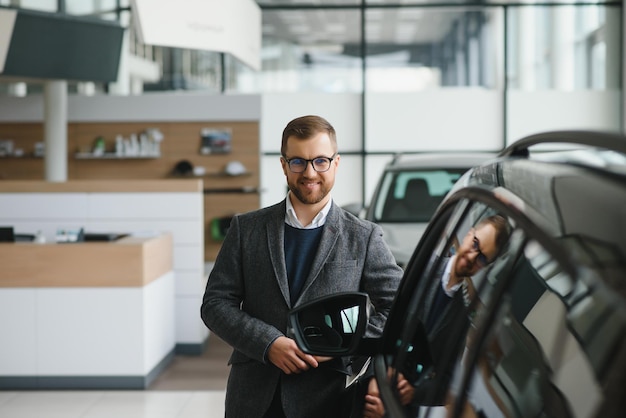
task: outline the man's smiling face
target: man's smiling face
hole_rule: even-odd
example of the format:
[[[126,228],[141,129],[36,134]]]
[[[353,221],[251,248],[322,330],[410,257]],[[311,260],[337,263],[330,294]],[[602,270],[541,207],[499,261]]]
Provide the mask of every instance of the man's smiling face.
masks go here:
[[[301,203],[314,205],[320,203],[324,204],[328,201],[330,192],[334,186],[336,171],[339,160],[338,154],[333,159],[335,152],[333,144],[328,134],[324,132],[320,132],[307,139],[299,139],[295,137],[289,137],[287,143],[287,151],[285,157],[288,161],[294,158],[301,158],[307,160],[312,160],[318,157],[324,157],[333,158],[328,171],[322,172],[316,172],[311,163],[312,162],[308,162],[303,172],[299,173],[293,173],[284,158],[281,158],[282,168],[287,180],[288,188]]]

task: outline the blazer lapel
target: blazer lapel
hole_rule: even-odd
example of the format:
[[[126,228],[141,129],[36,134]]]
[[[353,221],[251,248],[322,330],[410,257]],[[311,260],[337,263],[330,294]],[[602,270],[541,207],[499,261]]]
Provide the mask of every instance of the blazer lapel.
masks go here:
[[[270,262],[273,268],[275,277],[277,278],[278,285],[286,303],[290,307],[290,298],[286,267],[284,247],[284,229],[286,205],[285,201],[280,205],[278,205],[275,213],[271,216],[266,225],[267,237],[267,243],[270,254]]]

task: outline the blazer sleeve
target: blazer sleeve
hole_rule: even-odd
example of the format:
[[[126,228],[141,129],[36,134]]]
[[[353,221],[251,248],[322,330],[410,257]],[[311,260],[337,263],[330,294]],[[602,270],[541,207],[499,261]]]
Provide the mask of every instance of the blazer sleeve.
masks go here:
[[[250,358],[266,363],[265,353],[270,344],[283,333],[275,327],[250,315],[240,308],[245,296],[244,276],[243,271],[243,244],[239,216],[235,216],[232,220],[229,229],[208,279],[201,307],[201,317],[208,328],[236,350]]]
[[[402,278],[403,272],[402,268],[398,266],[389,248],[383,238],[383,232],[381,227],[377,224],[373,224],[367,247],[367,252],[364,258],[364,265],[361,282],[362,290],[369,295],[374,311],[370,316],[368,327],[366,331],[366,336],[371,337],[376,337],[381,336],[389,312]]]

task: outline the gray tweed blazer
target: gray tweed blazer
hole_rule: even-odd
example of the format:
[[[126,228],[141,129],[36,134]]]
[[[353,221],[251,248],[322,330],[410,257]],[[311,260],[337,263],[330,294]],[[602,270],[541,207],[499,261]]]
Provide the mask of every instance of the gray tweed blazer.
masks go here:
[[[266,352],[270,344],[278,337],[286,334],[289,309],[322,296],[345,291],[365,291],[369,295],[376,312],[371,315],[367,332],[368,337],[381,335],[388,312],[395,296],[402,274],[384,240],[379,225],[359,219],[333,203],[326,220],[319,248],[298,300],[291,307],[284,251],[284,224],[286,204],[284,199],[278,204],[234,217],[209,277],[201,307],[201,317],[209,329],[234,348],[229,362],[231,366],[226,395],[226,417],[254,418],[261,417],[270,404],[279,383],[283,408],[288,418],[313,417],[333,418],[332,404],[339,399],[346,379],[336,366],[320,367],[295,375],[287,375],[266,360]]]

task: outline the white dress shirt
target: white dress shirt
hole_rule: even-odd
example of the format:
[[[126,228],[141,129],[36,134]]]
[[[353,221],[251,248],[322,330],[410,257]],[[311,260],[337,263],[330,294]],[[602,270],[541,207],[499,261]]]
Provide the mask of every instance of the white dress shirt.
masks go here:
[[[332,197],[328,202],[313,219],[309,224],[305,226],[301,223],[297,217],[296,213],[291,202],[291,192],[289,192],[286,201],[286,206],[285,223],[295,228],[302,229],[312,229],[320,227],[324,225],[328,213],[329,213],[332,203]]]

